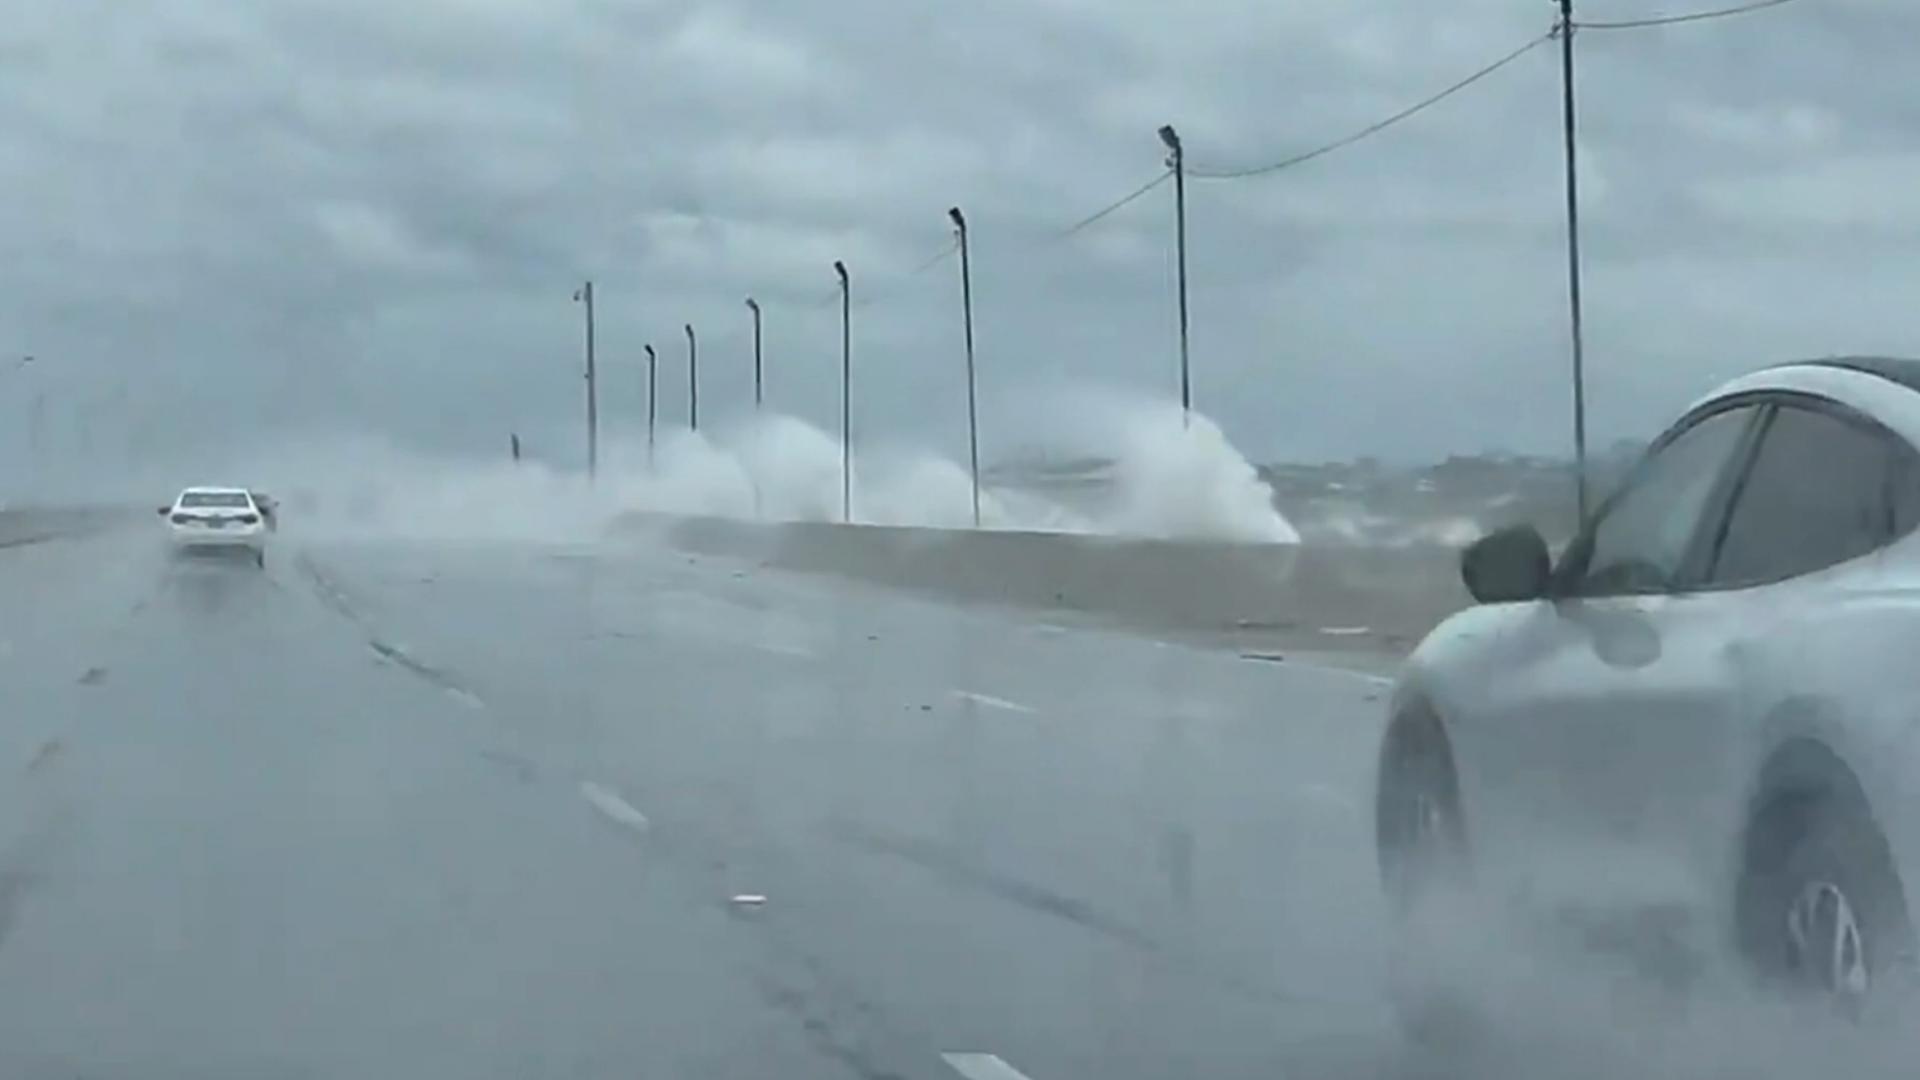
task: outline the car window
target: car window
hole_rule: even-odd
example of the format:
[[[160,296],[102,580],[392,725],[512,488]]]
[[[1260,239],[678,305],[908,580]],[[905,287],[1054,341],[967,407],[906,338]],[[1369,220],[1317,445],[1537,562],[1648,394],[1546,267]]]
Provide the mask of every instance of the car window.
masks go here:
[[[186,492],[179,498],[179,505],[183,508],[209,508],[250,509],[251,505],[246,494],[238,492]]]
[[[1736,493],[1708,578],[1714,585],[1733,586],[1771,582],[1820,569],[1875,550],[1896,535],[1895,482],[1907,475],[1902,448],[1895,437],[1864,420],[1855,420],[1824,410],[1782,404],[1764,426],[1751,467]],[[1900,514],[1910,526],[1915,511],[1909,505]]]
[[[1700,523],[1759,406],[1740,406],[1708,414],[1657,446],[1615,497],[1601,511],[1581,545],[1580,571],[1568,590],[1579,596],[1666,592],[1681,586],[1682,573]]]

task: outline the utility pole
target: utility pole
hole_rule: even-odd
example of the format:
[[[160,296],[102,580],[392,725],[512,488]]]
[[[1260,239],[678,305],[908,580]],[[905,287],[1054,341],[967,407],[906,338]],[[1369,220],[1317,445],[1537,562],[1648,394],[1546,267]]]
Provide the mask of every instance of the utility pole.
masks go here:
[[[969,237],[966,221],[959,207],[953,207],[947,212],[957,231],[960,258],[965,346],[970,464],[972,491],[972,522],[975,529],[981,525],[977,411],[976,370],[972,303]]]
[[[1163,125],[1157,133],[1170,152],[1166,164],[1173,170],[1175,182],[1177,266],[1181,396],[1184,426],[1191,423],[1191,390],[1189,356],[1189,326],[1184,155],[1181,140],[1172,125]]]
[[[698,427],[698,388],[697,341],[694,328],[690,323],[684,327],[688,345],[689,381],[689,418],[690,428],[697,433]]]
[[[842,457],[843,523],[851,523],[851,489],[850,358],[850,282],[847,269],[843,261],[836,260],[833,265],[840,285],[842,322]]]
[[[1558,0],[1561,16],[1559,30],[1561,41],[1563,88],[1563,126],[1565,157],[1565,185],[1568,244],[1568,282],[1572,360],[1577,515],[1582,528],[1588,520],[1589,508],[1584,377],[1584,359],[1579,238],[1574,70],[1574,26],[1571,0]]]
[[[597,386],[595,344],[594,294],[592,281],[588,280],[574,295],[575,301],[584,303],[585,321],[585,376],[587,391],[587,451],[589,480],[597,475]]]
[[[763,402],[762,331],[762,310],[754,298],[748,297],[745,302],[752,314],[753,328],[753,344],[754,404],[756,413],[760,412]]]
[[[647,358],[647,446],[649,471],[653,468],[655,447],[657,354],[652,344],[646,344],[644,348]]]

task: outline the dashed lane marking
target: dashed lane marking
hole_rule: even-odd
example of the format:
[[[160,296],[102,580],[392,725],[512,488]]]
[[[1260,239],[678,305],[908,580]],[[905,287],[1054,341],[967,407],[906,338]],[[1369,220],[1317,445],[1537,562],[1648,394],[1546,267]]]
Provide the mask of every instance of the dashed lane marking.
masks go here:
[[[645,831],[650,825],[645,815],[609,787],[590,781],[584,781],[579,786],[580,794],[590,805],[605,817],[616,824],[637,831]]]
[[[962,1053],[942,1053],[942,1058],[953,1069],[968,1080],[1030,1080],[1026,1076],[995,1055],[987,1053],[966,1052]]]
[[[973,703],[984,707],[1023,714],[1036,714],[1040,711],[1033,707],[1016,702],[986,694],[956,689],[951,692],[955,698]]]

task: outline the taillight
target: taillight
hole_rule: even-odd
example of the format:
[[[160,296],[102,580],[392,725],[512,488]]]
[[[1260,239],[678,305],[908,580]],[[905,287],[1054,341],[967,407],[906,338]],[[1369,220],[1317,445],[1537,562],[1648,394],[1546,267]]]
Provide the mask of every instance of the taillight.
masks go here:
[[[171,515],[170,519],[173,524],[181,525],[186,524],[194,519],[190,515],[179,513],[175,513]]]
[[[237,520],[242,523],[248,525],[257,524],[259,520],[258,515],[251,513],[247,513],[238,516]]]

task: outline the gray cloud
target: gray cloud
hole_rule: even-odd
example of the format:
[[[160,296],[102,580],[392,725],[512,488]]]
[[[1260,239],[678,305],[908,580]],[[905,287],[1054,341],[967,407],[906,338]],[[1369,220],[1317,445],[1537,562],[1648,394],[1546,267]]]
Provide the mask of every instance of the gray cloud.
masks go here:
[[[256,4],[74,0],[26,7],[0,29],[0,312],[11,351],[43,358],[20,377],[0,376],[1,444],[17,462],[33,395],[106,431],[144,427],[181,442],[240,445],[287,430],[362,429],[449,449],[494,452],[510,427],[571,446],[579,397],[577,280],[599,282],[611,425],[634,422],[640,344],[663,349],[662,395],[684,395],[682,322],[701,326],[712,416],[745,401],[744,295],[766,304],[776,401],[825,423],[836,403],[832,259],[855,270],[862,430],[950,450],[961,438],[954,268],[909,273],[948,242],[944,208],[964,204],[974,225],[989,443],[1028,445],[1036,432],[995,423],[1030,386],[1074,380],[1174,392],[1169,191],[1163,188],[1066,243],[1053,233],[1159,168],[1158,123],[1179,123],[1195,162],[1227,167],[1283,156],[1377,119],[1547,29],[1549,5],[1473,0],[1445,5],[1226,0],[1178,9],[1153,0],[987,0],[963,6],[852,0],[820,5],[672,0],[278,0]],[[1580,35],[1592,369],[1596,429],[1640,433],[1715,379],[1782,356],[1861,349],[1918,352],[1920,274],[1905,251],[1920,226],[1920,112],[1899,84],[1920,13],[1895,0],[1809,0],[1750,18],[1649,32]],[[1380,138],[1269,179],[1192,184],[1194,371],[1199,403],[1256,457],[1430,456],[1457,449],[1564,450],[1567,403],[1556,55],[1547,47]],[[1590,18],[1646,15],[1655,4],[1585,0]],[[227,414],[219,425],[178,422],[210,408]]]

